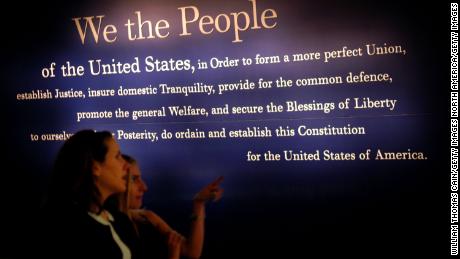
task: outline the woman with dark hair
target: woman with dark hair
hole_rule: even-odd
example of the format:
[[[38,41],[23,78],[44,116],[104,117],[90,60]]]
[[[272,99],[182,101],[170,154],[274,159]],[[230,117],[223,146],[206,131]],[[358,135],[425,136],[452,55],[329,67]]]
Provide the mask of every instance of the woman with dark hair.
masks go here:
[[[42,231],[46,231],[49,239],[42,243],[40,248],[46,258],[121,258],[125,259],[136,258],[137,242],[138,240],[134,229],[128,217],[117,210],[109,210],[106,205],[107,198],[115,194],[126,192],[127,180],[127,164],[121,154],[119,146],[110,132],[104,131],[83,130],[76,133],[65,142],[58,154],[51,177],[51,183],[44,211],[44,222]],[[178,250],[170,254],[170,258],[179,258],[181,235],[175,235],[170,238],[171,247]]]
[[[96,132],[92,130],[84,130],[78,132],[66,141],[60,150],[54,165],[48,197],[47,205],[60,206],[72,205],[72,207],[77,208],[99,214],[103,212],[103,203],[105,199],[114,193],[120,193],[126,191],[127,164],[121,155],[119,146],[113,138],[111,133],[106,131]]]

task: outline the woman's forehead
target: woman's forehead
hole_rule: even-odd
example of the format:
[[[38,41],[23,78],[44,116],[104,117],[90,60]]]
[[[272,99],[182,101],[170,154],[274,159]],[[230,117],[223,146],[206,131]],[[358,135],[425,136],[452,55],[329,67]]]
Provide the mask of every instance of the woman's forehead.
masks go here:
[[[119,150],[119,146],[117,142],[112,138],[108,138],[106,141],[107,149],[108,147],[109,152],[118,152]]]
[[[137,164],[130,164],[129,170],[131,174],[137,176],[141,175],[140,169],[139,168]]]

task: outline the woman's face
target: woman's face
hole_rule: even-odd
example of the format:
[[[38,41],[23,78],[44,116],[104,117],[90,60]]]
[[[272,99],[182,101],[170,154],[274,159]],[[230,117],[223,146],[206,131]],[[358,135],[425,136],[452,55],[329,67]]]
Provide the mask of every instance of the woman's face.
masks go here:
[[[126,161],[122,158],[119,146],[115,139],[111,138],[105,141],[108,150],[105,157],[105,161],[101,163],[101,162],[94,161],[93,173],[95,177],[95,181],[96,185],[101,193],[103,199],[104,199],[113,194],[117,193],[121,193],[126,191],[126,187],[127,165]]]
[[[142,180],[140,171],[139,167],[136,162],[132,164],[129,164],[129,170],[131,177],[130,181],[129,198],[129,208],[132,209],[140,209],[142,206],[143,196],[146,191],[147,191],[147,187],[144,181]]]

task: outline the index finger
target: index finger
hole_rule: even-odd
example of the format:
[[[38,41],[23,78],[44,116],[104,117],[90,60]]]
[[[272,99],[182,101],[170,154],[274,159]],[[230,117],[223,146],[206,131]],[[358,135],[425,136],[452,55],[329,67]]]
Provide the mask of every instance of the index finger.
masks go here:
[[[223,180],[225,178],[222,176],[220,176],[209,185],[214,186],[216,186],[220,184]]]

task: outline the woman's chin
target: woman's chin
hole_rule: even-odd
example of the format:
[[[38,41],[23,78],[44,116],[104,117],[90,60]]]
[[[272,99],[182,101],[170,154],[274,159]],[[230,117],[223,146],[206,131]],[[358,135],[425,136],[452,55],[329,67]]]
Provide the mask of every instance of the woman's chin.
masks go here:
[[[126,185],[121,185],[122,186],[119,186],[117,191],[119,192],[117,193],[122,193],[126,192],[127,188]]]
[[[142,202],[140,201],[134,200],[136,201],[133,201],[130,207],[134,209],[141,209],[142,205]]]

